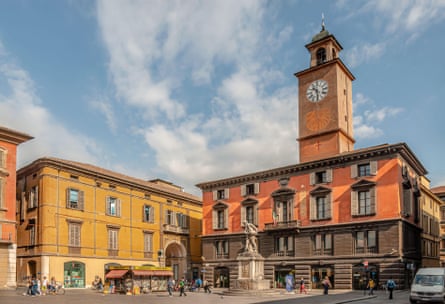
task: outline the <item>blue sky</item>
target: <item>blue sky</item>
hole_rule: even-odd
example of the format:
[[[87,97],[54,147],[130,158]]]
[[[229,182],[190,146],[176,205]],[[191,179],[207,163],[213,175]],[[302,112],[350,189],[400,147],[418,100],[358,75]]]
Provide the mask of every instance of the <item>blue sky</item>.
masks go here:
[[[385,0],[363,1],[246,1],[242,0],[178,1],[2,0],[0,4],[0,125],[30,134],[36,138],[19,146],[18,168],[40,157],[50,156],[89,163],[143,179],[162,178],[184,187],[185,191],[200,195],[197,183],[298,163],[298,86],[294,73],[309,67],[309,54],[304,46],[321,28],[321,14],[325,16],[326,29],[334,35],[344,48],[340,56],[356,78],[353,84],[354,121],[356,149],[386,143],[406,142],[428,170],[432,186],[445,184],[444,138],[445,90],[445,1],[389,1]]]

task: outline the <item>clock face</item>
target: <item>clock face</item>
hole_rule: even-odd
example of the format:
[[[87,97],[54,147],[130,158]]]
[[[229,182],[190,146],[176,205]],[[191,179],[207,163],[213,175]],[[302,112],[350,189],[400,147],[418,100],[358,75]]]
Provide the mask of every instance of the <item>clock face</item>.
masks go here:
[[[318,102],[320,101],[327,95],[328,91],[328,83],[324,80],[319,79],[315,81],[310,84],[307,90],[306,95],[309,101],[314,102]]]

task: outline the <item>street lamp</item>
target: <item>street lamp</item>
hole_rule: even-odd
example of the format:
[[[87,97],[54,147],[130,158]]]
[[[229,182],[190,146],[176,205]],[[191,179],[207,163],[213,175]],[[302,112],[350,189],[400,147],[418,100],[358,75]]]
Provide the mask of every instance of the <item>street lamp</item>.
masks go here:
[[[163,266],[161,264],[161,259],[163,256],[163,250],[161,249],[159,249],[157,253],[158,255],[158,261],[159,267]]]

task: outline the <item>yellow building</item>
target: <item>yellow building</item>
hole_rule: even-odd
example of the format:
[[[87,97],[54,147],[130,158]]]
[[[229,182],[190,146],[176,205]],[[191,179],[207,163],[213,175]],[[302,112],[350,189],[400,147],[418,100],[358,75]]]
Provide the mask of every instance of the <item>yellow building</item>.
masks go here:
[[[176,279],[185,276],[190,279],[200,276],[201,246],[200,241],[202,214],[202,203],[200,198],[185,192],[180,187],[161,180],[145,181],[87,164],[54,158],[40,158],[17,172],[17,194],[18,200],[17,221],[18,225],[17,258],[17,277],[19,283],[34,275],[49,278],[53,276],[59,281],[63,281],[66,287],[88,287],[97,275],[103,278],[105,274],[111,266],[170,266]]]
[[[421,211],[420,226],[422,229],[421,237],[422,241],[422,267],[440,267],[440,237],[441,233],[440,229],[441,215],[441,207],[443,203],[440,198],[433,193],[430,188],[430,182],[426,177],[421,177],[420,184],[420,191],[421,195],[420,202],[420,207]]]

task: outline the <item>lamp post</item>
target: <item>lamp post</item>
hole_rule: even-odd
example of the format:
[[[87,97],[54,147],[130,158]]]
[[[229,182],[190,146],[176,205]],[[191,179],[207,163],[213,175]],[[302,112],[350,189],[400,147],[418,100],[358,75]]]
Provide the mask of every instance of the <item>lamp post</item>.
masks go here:
[[[158,257],[158,263],[159,267],[162,267],[161,262],[161,260],[163,256],[163,251],[164,250],[160,249],[157,251]]]

